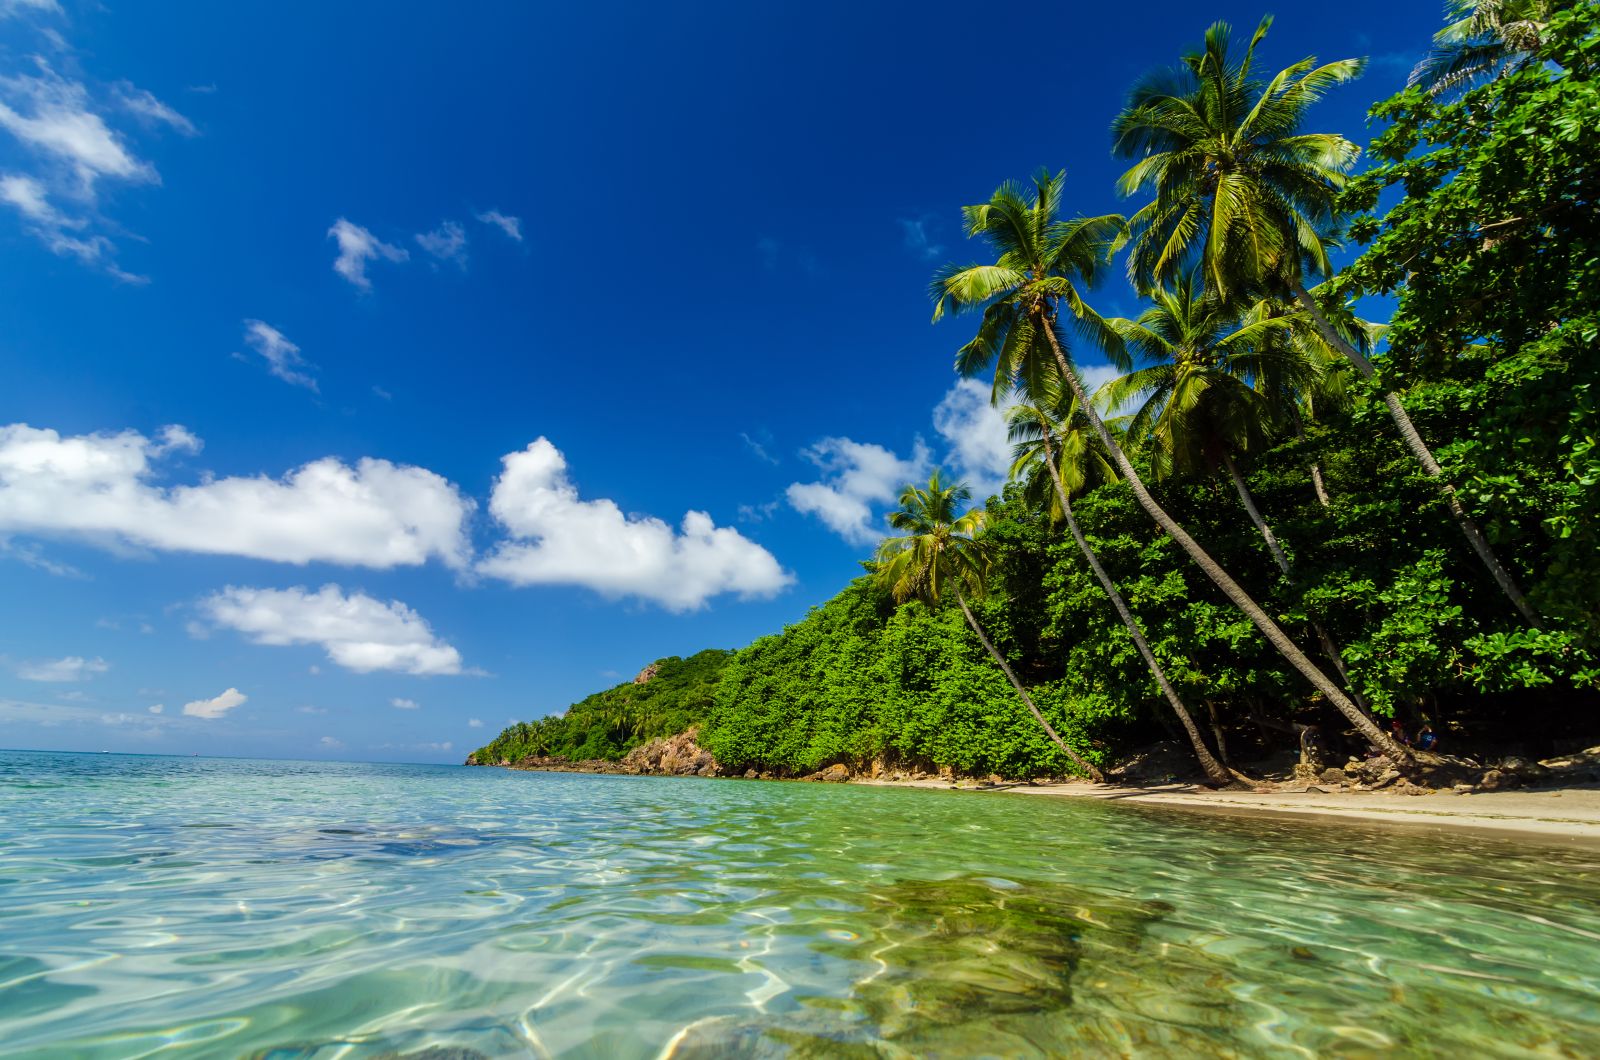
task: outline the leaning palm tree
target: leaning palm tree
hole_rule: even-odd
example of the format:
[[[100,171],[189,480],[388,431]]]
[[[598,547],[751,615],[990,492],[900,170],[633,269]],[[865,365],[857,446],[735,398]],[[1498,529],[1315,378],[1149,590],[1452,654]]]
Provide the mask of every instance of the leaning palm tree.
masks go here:
[[[1104,775],[1066,743],[1041,712],[1006,660],[988,637],[969,606],[968,595],[982,596],[993,560],[985,543],[979,539],[987,514],[979,508],[958,516],[958,507],[970,499],[970,490],[962,484],[945,485],[936,469],[925,489],[909,484],[900,495],[899,509],[889,514],[890,526],[901,533],[882,542],[877,552],[875,576],[899,603],[915,597],[931,608],[938,604],[947,588],[953,594],[967,622],[1037,722],[1077,768],[1097,782],[1104,782]]]
[[[1156,197],[1130,218],[1130,275],[1141,289],[1172,282],[1197,263],[1210,290],[1226,301],[1257,293],[1286,294],[1299,304],[1321,336],[1369,381],[1377,375],[1371,361],[1341,334],[1307,286],[1307,278],[1330,275],[1336,196],[1359,152],[1355,145],[1338,134],[1300,132],[1307,111],[1327,90],[1359,76],[1365,61],[1350,59],[1317,66],[1315,58],[1302,59],[1264,82],[1254,71],[1254,50],[1272,25],[1264,17],[1241,58],[1230,56],[1230,27],[1220,21],[1207,30],[1203,47],[1185,56],[1181,67],[1148,75],[1137,83],[1113,127],[1115,154],[1137,160],[1118,181],[1123,196],[1149,189]],[[1406,445],[1436,485],[1472,549],[1525,620],[1537,628],[1539,618],[1470,516],[1396,393],[1387,392],[1383,399]]]
[[[1038,380],[1055,371],[1074,396],[1094,436],[1112,460],[1140,506],[1168,534],[1299,673],[1319,691],[1369,742],[1399,762],[1412,757],[1308,657],[1248,593],[1158,504],[1092,404],[1068,355],[1058,313],[1063,304],[1078,330],[1094,338],[1121,369],[1128,366],[1125,345],[1116,331],[1085,302],[1079,287],[1092,282],[1124,228],[1121,217],[1059,219],[1062,175],[1039,171],[1031,194],[1008,182],[987,203],[964,208],[966,236],[984,238],[998,254],[995,263],[945,267],[932,284],[936,323],[947,312],[980,312],[977,335],[957,352],[956,367],[964,375],[975,375],[994,363],[995,393],[1006,393],[1018,379]]]
[[[1202,287],[1193,274],[1175,288],[1158,288],[1151,293],[1152,305],[1135,320],[1111,320],[1131,351],[1151,363],[1107,383],[1096,396],[1103,405],[1135,408],[1129,417],[1129,434],[1145,443],[1154,476],[1204,474],[1222,468],[1282,575],[1292,578],[1291,560],[1260,509],[1236,456],[1255,447],[1296,420],[1301,396],[1316,392],[1327,360],[1297,339],[1296,326],[1303,313],[1282,314],[1269,302],[1259,303],[1242,316]],[[1364,701],[1353,688],[1341,650],[1321,622],[1312,617],[1311,628],[1352,699],[1364,707]]]
[[[1014,442],[1014,460],[1009,477],[1026,483],[1028,492],[1036,494],[1045,481],[1053,486],[1053,493],[1043,506],[1053,520],[1064,521],[1089,567],[1124,624],[1140,656],[1189,737],[1196,756],[1208,778],[1218,786],[1234,783],[1234,777],[1211,753],[1186,706],[1147,643],[1139,623],[1079,526],[1071,502],[1071,496],[1085,487],[1092,473],[1103,479],[1115,478],[1115,472],[1095,449],[1076,410],[1076,400],[1056,385],[1042,392],[1028,395],[1034,404],[1018,403],[1007,413],[1010,439]]]
[[[1435,95],[1442,95],[1511,74],[1535,61],[1554,7],[1552,0],[1446,0],[1446,26],[1435,34],[1433,50],[1412,69],[1407,86],[1422,86]]]

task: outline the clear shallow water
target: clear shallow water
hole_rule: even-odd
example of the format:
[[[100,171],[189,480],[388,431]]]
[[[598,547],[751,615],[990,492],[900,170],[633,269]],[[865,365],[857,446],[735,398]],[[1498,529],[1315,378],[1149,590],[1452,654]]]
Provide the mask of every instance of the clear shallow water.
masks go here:
[[[1227,818],[1026,796],[811,785],[515,773],[500,770],[0,752],[0,1056],[414,1057],[418,1060],[511,1056],[1156,1056],[1600,1056],[1600,852],[1285,820]]]

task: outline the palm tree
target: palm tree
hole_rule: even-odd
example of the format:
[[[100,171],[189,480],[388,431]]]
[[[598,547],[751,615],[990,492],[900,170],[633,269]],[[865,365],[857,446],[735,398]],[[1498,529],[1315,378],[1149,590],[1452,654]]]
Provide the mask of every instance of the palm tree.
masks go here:
[[[1157,477],[1225,470],[1247,514],[1281,573],[1292,578],[1291,562],[1256,501],[1235,455],[1256,447],[1275,428],[1294,422],[1301,396],[1315,391],[1326,360],[1297,340],[1296,323],[1303,314],[1282,314],[1269,302],[1260,303],[1242,316],[1205,289],[1192,273],[1178,287],[1152,290],[1153,304],[1135,320],[1111,320],[1132,351],[1153,363],[1108,382],[1096,398],[1111,408],[1137,404],[1129,419],[1129,434],[1149,441],[1150,464]],[[1311,624],[1325,655],[1358,705],[1366,705],[1352,687],[1341,650],[1322,624],[1313,618]]]
[[[996,392],[1004,393],[1019,378],[1030,384],[1056,371],[1072,392],[1088,424],[1142,508],[1168,534],[1301,675],[1325,696],[1373,745],[1400,762],[1412,756],[1324,674],[1247,593],[1150,495],[1143,481],[1094,408],[1073,365],[1068,361],[1057,308],[1064,304],[1078,329],[1098,340],[1109,356],[1125,370],[1128,360],[1121,336],[1084,301],[1078,285],[1092,282],[1124,227],[1118,217],[1081,218],[1065,222],[1057,217],[1064,175],[1039,171],[1031,196],[1010,182],[997,190],[988,203],[964,208],[966,236],[984,238],[999,254],[994,264],[946,267],[934,279],[935,323],[947,312],[982,312],[976,336],[956,353],[957,370],[972,376],[994,362]]]
[[[1291,295],[1326,342],[1348,359],[1365,380],[1377,375],[1369,359],[1342,336],[1306,286],[1306,275],[1325,276],[1332,272],[1328,254],[1337,217],[1333,203],[1359,150],[1339,134],[1299,132],[1309,107],[1329,89],[1359,76],[1365,61],[1350,59],[1317,66],[1314,57],[1292,64],[1264,83],[1253,71],[1254,51],[1271,26],[1271,16],[1263,19],[1240,60],[1230,57],[1230,27],[1220,21],[1208,29],[1203,48],[1185,56],[1181,67],[1148,75],[1137,83],[1125,108],[1113,122],[1114,153],[1136,160],[1118,181],[1123,196],[1151,188],[1156,198],[1131,217],[1130,275],[1142,289],[1173,281],[1194,261],[1214,293],[1227,301],[1256,292]],[[1466,539],[1507,597],[1533,627],[1540,620],[1465,508],[1395,392],[1387,392],[1383,399],[1405,443],[1440,491]]]
[[[1428,57],[1413,68],[1407,86],[1422,86],[1436,96],[1511,74],[1536,60],[1553,7],[1551,0],[1446,0],[1446,26],[1434,35],[1434,46]]]
[[[952,591],[967,622],[1037,722],[1074,765],[1096,782],[1104,783],[1104,775],[1069,746],[1046,719],[1005,659],[988,637],[969,606],[967,595],[982,596],[992,562],[988,547],[977,537],[985,526],[986,512],[976,508],[958,517],[957,508],[971,498],[970,490],[962,484],[944,485],[936,469],[925,489],[909,484],[899,498],[900,509],[889,514],[890,526],[902,534],[884,540],[877,551],[875,578],[889,589],[897,603],[915,597],[931,608],[937,606],[946,588]]]
[[[1069,498],[1087,484],[1091,465],[1103,480],[1115,478],[1115,472],[1094,450],[1076,411],[1075,400],[1056,386],[1043,394],[1029,395],[1035,404],[1018,403],[1007,413],[1009,436],[1014,444],[1014,460],[1009,477],[1028,483],[1029,492],[1038,492],[1038,483],[1053,484],[1052,502],[1041,505],[1055,519],[1064,521],[1090,568],[1124,624],[1138,652],[1189,737],[1196,756],[1209,779],[1218,786],[1232,784],[1235,778],[1210,752],[1186,706],[1149,647],[1138,622],[1079,526]]]

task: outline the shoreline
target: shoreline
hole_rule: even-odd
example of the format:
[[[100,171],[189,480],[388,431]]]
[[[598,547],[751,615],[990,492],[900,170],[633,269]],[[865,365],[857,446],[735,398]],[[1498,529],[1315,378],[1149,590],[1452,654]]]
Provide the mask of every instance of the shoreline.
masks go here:
[[[1292,790],[1220,791],[1182,782],[1153,785],[1095,784],[1088,781],[977,783],[929,777],[889,779],[860,776],[836,779],[838,783],[887,788],[914,788],[982,794],[1010,794],[1096,800],[1201,813],[1224,813],[1245,816],[1289,817],[1438,830],[1465,831],[1600,847],[1600,784],[1578,784],[1494,791],[1459,792],[1447,789],[1426,794],[1401,794],[1383,791],[1296,792]],[[554,772],[609,776],[694,776],[690,774],[587,769],[557,765],[498,765],[486,767],[518,772]],[[699,779],[817,783],[815,779],[699,775]]]
[[[1220,791],[1184,784],[1143,787],[1075,781],[1059,783],[965,787],[935,780],[890,781],[862,779],[851,783],[884,787],[908,787],[1090,799],[1169,808],[1260,816],[1289,816],[1424,828],[1478,831],[1600,846],[1600,786],[1574,786],[1487,792],[1404,795],[1365,791],[1317,794],[1280,791]]]

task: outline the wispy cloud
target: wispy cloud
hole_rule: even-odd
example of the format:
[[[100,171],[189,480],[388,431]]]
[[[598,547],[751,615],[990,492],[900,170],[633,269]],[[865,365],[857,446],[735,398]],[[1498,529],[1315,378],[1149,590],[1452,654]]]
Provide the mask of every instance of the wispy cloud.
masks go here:
[[[435,230],[415,235],[415,240],[424,251],[438,260],[452,263],[464,269],[466,265],[467,238],[463,227],[457,222],[445,220]]]
[[[367,263],[376,260],[398,263],[405,262],[410,257],[407,251],[382,241],[365,228],[341,216],[328,231],[327,235],[336,241],[339,251],[333,266],[334,271],[361,290],[370,292],[372,285],[367,275]]]
[[[944,246],[935,242],[931,232],[932,219],[926,216],[913,219],[904,218],[898,219],[905,248],[924,261],[929,261],[939,258],[944,252]]]
[[[496,227],[508,237],[517,242],[523,242],[520,217],[505,214],[498,210],[489,210],[484,212],[475,214],[475,218],[482,223]]]
[[[115,262],[116,246],[107,232],[117,233],[119,226],[101,217],[98,192],[101,181],[152,185],[161,183],[155,167],[139,155],[116,123],[130,118],[145,129],[168,128],[189,136],[197,134],[191,121],[147,91],[122,80],[107,88],[76,76],[64,76],[48,58],[33,56],[28,70],[0,78],[0,125],[24,150],[0,177],[0,201],[17,212],[23,228],[58,256],[75,258],[124,281],[142,283],[148,279],[120,268]],[[69,55],[73,50],[57,28],[37,24],[37,17],[60,15],[61,9],[55,3],[36,0],[0,0],[0,19],[12,17],[31,22],[57,52]]]
[[[317,392],[318,385],[315,379],[301,368],[314,368],[301,355],[300,348],[277,329],[260,320],[249,319],[244,321],[244,342],[266,361],[269,373],[282,381]]]
[[[740,432],[740,437],[749,451],[760,460],[775,466],[781,461],[769,451],[768,447],[773,442],[769,432],[762,430],[760,434],[760,441],[746,432]]]
[[[77,682],[88,680],[93,676],[107,671],[110,665],[98,657],[92,659],[79,656],[68,656],[58,659],[18,663],[15,669],[17,676],[25,680],[50,683]]]

